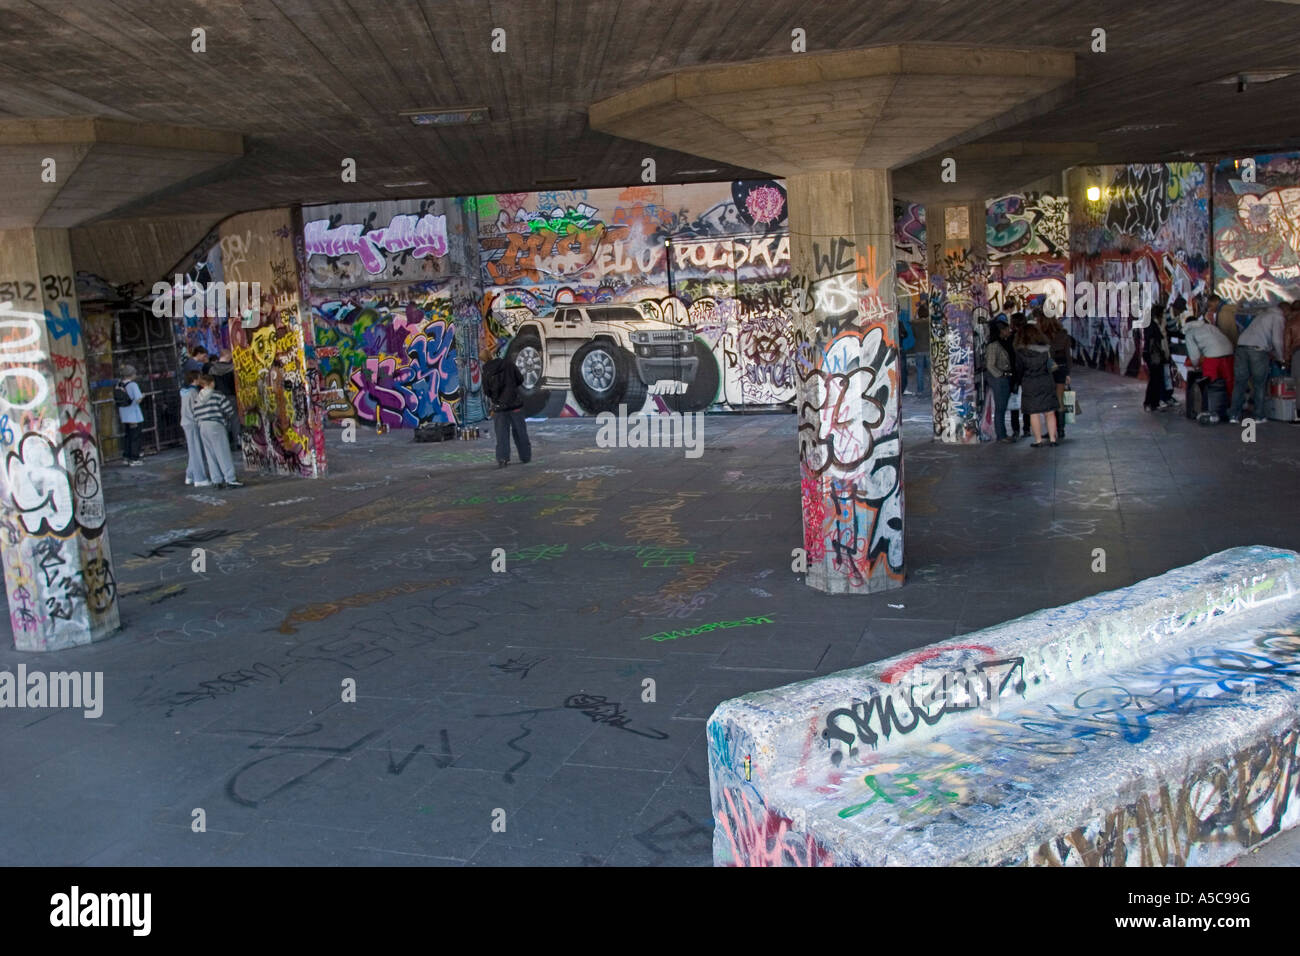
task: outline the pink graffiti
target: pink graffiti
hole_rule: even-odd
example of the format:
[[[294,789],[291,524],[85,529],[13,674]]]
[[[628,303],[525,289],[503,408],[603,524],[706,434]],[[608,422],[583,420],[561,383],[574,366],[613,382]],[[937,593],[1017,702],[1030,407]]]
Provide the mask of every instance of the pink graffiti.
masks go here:
[[[823,560],[825,553],[823,530],[826,517],[824,496],[820,479],[810,473],[805,466],[801,479],[801,487],[805,548],[809,562],[813,563]]]
[[[320,255],[335,257],[346,254],[357,254],[366,270],[371,274],[383,272],[387,264],[384,253],[395,253],[409,250],[417,259],[429,256],[439,257],[447,254],[446,216],[427,214],[421,217],[413,215],[395,215],[386,227],[362,233],[363,224],[344,224],[332,229],[327,218],[306,223],[304,229],[307,256]]]
[[[778,220],[783,210],[784,202],[779,190],[770,186],[762,186],[751,190],[746,200],[747,211],[755,223],[766,223]]]
[[[811,833],[793,832],[793,821],[760,804],[757,812],[752,810],[745,794],[729,788],[722,792],[728,811],[718,815],[717,825],[730,843],[733,865],[754,866],[833,866],[833,856],[819,845]]]

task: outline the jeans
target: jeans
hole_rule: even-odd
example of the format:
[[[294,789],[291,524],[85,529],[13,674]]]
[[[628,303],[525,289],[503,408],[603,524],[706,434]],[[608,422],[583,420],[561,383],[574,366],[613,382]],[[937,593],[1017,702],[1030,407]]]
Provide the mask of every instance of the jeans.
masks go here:
[[[229,445],[227,428],[224,423],[203,421],[198,423],[202,444],[208,463],[210,479],[214,482],[233,482],[237,479]]]
[[[1148,361],[1148,382],[1144,402],[1144,407],[1154,409],[1158,407],[1161,402],[1167,399],[1165,388],[1165,363],[1152,364]]]
[[[922,396],[930,394],[930,357],[928,352],[917,352],[912,354],[915,360],[916,372],[915,394]]]
[[[124,423],[124,458],[128,461],[140,460],[140,444],[142,429],[142,423]]]
[[[1271,363],[1271,356],[1269,352],[1240,345],[1235,352],[1234,376],[1235,380],[1229,417],[1240,419],[1244,408],[1247,386],[1251,385],[1254,390],[1253,404],[1255,418],[1261,420],[1264,416],[1266,389]]]
[[[524,464],[531,460],[531,447],[526,427],[526,417],[522,408],[508,411],[498,411],[493,415],[493,420],[496,437],[496,457],[499,462],[508,462],[510,458],[510,435],[513,433],[520,460]]]
[[[195,424],[182,425],[188,453],[188,458],[186,476],[194,483],[208,482],[209,479],[202,448],[202,441],[199,426]]]
[[[990,383],[993,392],[994,402],[994,417],[995,435],[998,441],[1007,437],[1006,424],[1006,413],[1011,391],[1009,377],[991,378]]]

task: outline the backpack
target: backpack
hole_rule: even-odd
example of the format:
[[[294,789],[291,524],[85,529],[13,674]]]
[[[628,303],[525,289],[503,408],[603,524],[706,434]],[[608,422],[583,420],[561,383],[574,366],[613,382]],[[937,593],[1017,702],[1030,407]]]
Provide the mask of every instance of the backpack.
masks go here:
[[[135,404],[127,391],[124,384],[120,381],[114,385],[113,396],[116,406],[120,408]]]
[[[499,400],[506,383],[505,377],[508,373],[508,365],[503,361],[488,374],[484,376],[483,385],[484,394],[495,404]]]

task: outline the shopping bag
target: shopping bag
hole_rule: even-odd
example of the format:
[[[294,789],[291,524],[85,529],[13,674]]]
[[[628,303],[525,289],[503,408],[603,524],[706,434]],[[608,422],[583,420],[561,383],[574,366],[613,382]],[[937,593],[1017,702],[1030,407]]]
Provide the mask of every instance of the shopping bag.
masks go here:
[[[1077,393],[1071,389],[1066,389],[1063,395],[1064,417],[1064,423],[1069,424],[1074,423],[1079,412]]]
[[[1019,411],[1021,408],[1021,391],[1018,389],[1010,395],[1008,403],[1008,410],[1013,411]]]

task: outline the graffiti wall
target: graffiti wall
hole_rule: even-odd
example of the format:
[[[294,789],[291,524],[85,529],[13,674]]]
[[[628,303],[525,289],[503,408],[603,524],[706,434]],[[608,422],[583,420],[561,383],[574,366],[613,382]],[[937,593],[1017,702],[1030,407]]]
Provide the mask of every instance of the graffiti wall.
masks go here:
[[[88,643],[118,628],[117,593],[108,538],[102,488],[102,462],[90,400],[85,346],[66,233],[60,230],[13,230],[0,245],[0,351],[0,529],[9,614],[15,645],[19,650],[54,650]]]
[[[720,407],[793,405],[796,385],[789,306],[789,245],[784,184],[764,181],[503,194],[475,197],[487,340],[528,369],[529,412],[553,415],[591,414],[626,403],[630,409],[689,410]]]
[[[1181,295],[1187,300],[1209,290],[1210,234],[1208,166],[1192,163],[1078,167],[1069,171],[1070,259],[1074,283],[1155,283],[1169,300]],[[1079,315],[1063,319],[1075,342],[1075,362],[1136,377],[1141,371],[1142,334],[1129,315],[1106,314],[1108,308],[1097,307],[1095,315]],[[1087,199],[1088,187],[1098,188],[1098,200]]]
[[[464,199],[440,199],[308,207],[303,210],[307,294],[315,336],[314,354],[319,370],[322,417],[331,424],[352,418],[362,425],[407,428],[430,423],[474,422],[486,417],[478,358],[483,329],[478,274],[475,224]]]
[[[1300,298],[1300,153],[1256,156],[1249,161],[1223,160],[1216,166],[1214,177],[1214,291],[1232,303],[1262,305]]]
[[[1027,312],[1050,301],[1063,304],[1066,292],[1065,277],[1069,267],[1069,198],[1042,193],[1008,194],[989,201],[986,206],[986,232],[990,270],[989,289],[990,308],[993,313]]]
[[[240,214],[224,221],[219,228],[222,272],[225,283],[258,283],[261,309],[226,322],[237,381],[237,399],[243,456],[248,466],[280,474],[316,477],[325,472],[324,438],[316,402],[315,368],[308,368],[308,355],[313,346],[314,331],[305,314],[300,283],[294,216],[287,209]]]

